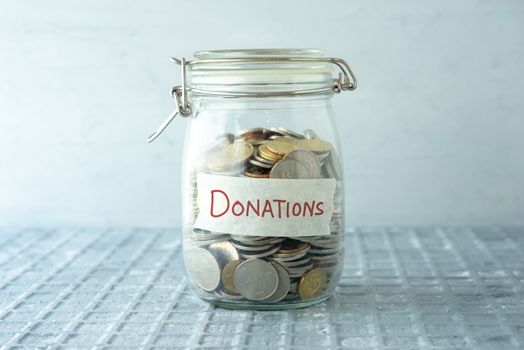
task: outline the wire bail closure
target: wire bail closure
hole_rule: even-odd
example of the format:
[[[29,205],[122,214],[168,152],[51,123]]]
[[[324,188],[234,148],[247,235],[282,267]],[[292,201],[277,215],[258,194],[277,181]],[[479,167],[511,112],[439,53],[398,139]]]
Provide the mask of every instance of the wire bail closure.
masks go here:
[[[339,58],[320,58],[298,57],[283,57],[270,56],[266,57],[206,59],[187,61],[183,58],[179,59],[171,56],[171,60],[181,66],[182,85],[178,86],[174,86],[171,90],[171,96],[175,99],[176,108],[160,126],[159,128],[148,137],[147,142],[149,143],[155,140],[167,127],[178,114],[182,117],[189,117],[192,113],[192,107],[188,97],[189,92],[200,94],[231,98],[240,98],[244,97],[251,98],[284,97],[288,97],[330,92],[339,93],[342,91],[351,91],[356,89],[357,85],[357,80],[353,72],[347,62]],[[194,88],[187,85],[187,66],[193,66],[209,64],[236,63],[287,63],[290,62],[306,62],[329,63],[337,66],[341,71],[333,81],[332,87],[268,92],[238,92],[207,90]]]

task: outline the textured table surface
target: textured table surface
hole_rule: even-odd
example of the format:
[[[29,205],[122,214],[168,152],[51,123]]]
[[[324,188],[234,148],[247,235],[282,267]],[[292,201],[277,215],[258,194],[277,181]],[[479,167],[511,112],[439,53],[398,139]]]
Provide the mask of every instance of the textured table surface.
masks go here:
[[[233,311],[215,308],[191,295],[182,268],[180,235],[176,230],[0,229],[0,343],[3,348],[187,348],[278,349],[495,349],[499,350],[524,349],[524,228],[406,228],[356,228],[347,233],[345,270],[335,295],[327,301],[310,308],[288,311]]]

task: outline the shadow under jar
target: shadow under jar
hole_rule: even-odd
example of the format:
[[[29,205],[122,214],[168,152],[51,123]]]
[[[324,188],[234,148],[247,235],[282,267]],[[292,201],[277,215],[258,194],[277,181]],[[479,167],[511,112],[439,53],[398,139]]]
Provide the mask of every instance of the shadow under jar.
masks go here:
[[[177,103],[177,113],[189,119],[182,170],[183,204],[183,247],[186,272],[196,294],[203,299],[222,307],[248,309],[282,309],[308,306],[329,298],[339,280],[344,260],[344,193],[340,148],[330,102],[336,92],[356,89],[356,80],[348,65],[341,59],[323,57],[323,51],[310,49],[264,49],[258,50],[197,51],[193,61],[176,60],[182,67],[182,86],[174,87],[172,93]],[[151,139],[156,137],[174,117],[175,112]]]

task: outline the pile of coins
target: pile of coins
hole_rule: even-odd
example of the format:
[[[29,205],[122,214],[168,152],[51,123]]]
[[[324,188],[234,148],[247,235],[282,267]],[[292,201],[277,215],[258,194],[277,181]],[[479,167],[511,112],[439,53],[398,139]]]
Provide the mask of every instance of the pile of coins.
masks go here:
[[[249,177],[258,178],[286,178],[299,179],[332,178],[340,180],[342,176],[339,161],[331,144],[318,138],[312,130],[306,130],[303,135],[281,128],[268,129],[262,128],[255,128],[242,133],[237,137],[231,134],[223,135],[214,142],[220,146],[214,146],[206,156],[206,166],[211,173],[225,175],[237,175],[242,174]]]
[[[253,178],[306,179],[333,178],[337,180],[334,199],[334,210],[330,224],[330,235],[287,237],[269,237],[220,233],[199,229],[189,225],[185,230],[185,260],[188,273],[200,290],[221,300],[246,300],[263,303],[270,303],[307,300],[320,296],[334,287],[340,273],[344,253],[342,244],[343,238],[342,206],[343,196],[340,164],[333,146],[320,138],[311,130],[305,130],[303,134],[281,128],[254,128],[236,135],[228,134],[217,138],[205,154],[203,165],[191,173],[190,204],[190,223],[194,224],[198,213],[197,194],[197,172],[234,176],[244,176]]]

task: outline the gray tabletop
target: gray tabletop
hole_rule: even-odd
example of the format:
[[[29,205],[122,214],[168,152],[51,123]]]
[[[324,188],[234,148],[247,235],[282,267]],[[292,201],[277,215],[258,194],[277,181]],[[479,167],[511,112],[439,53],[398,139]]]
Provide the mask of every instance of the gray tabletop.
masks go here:
[[[216,308],[192,296],[182,269],[180,234],[176,230],[36,229],[0,229],[0,344],[5,348],[146,348],[317,349],[502,349],[524,349],[524,228],[401,228],[356,228],[347,233],[345,270],[335,295],[327,301],[309,308],[287,311],[233,311]]]

